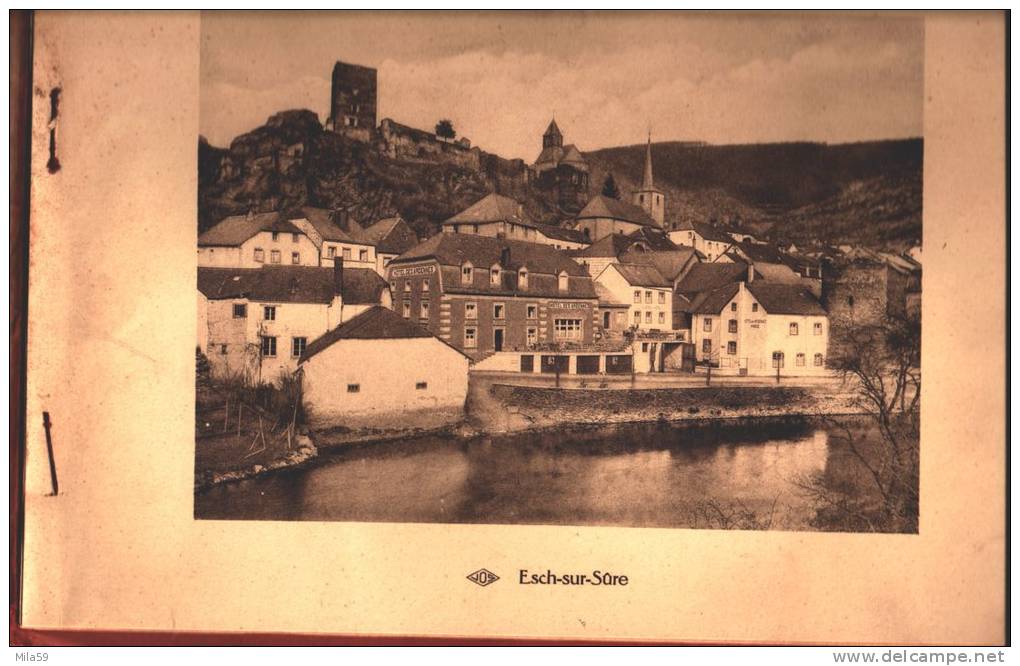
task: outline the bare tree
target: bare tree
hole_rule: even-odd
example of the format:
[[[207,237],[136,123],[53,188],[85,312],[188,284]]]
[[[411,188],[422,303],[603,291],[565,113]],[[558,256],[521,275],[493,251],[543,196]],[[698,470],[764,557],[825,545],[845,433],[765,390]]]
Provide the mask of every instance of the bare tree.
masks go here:
[[[798,482],[804,493],[816,503],[820,525],[828,529],[916,532],[919,506],[919,405],[921,389],[920,353],[920,324],[916,319],[889,317],[878,325],[854,327],[839,332],[840,346],[830,359],[830,364],[855,391],[855,404],[874,425],[879,437],[867,438],[844,421],[830,420],[836,442],[842,444],[860,475],[837,479],[823,473]]]

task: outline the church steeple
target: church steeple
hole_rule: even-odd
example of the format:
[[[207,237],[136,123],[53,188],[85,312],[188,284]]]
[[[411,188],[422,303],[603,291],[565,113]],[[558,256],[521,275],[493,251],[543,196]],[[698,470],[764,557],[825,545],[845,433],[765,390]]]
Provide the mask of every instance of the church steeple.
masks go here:
[[[633,203],[647,212],[660,227],[664,227],[664,220],[665,198],[663,193],[654,186],[651,149],[651,132],[649,131],[648,140],[646,146],[644,168],[641,187],[633,195]]]
[[[543,136],[543,148],[554,147],[562,147],[563,143],[563,136],[554,119],[553,119],[547,129]]]
[[[649,132],[646,149],[643,178],[641,189],[647,191],[654,190],[651,149],[651,133]]]

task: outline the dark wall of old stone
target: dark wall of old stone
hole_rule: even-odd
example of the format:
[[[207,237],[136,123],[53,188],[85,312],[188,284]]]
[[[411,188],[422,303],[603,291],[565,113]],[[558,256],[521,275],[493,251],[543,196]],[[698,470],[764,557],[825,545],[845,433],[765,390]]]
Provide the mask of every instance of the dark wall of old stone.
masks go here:
[[[377,69],[340,62],[336,62],[332,74],[331,111],[330,119],[333,127],[337,132],[349,127],[373,130],[376,126],[377,98]]]

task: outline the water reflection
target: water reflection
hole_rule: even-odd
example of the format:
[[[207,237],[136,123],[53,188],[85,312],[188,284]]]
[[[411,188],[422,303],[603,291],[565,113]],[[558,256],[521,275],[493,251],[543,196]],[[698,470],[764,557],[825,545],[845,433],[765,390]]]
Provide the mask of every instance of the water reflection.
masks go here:
[[[794,481],[845,463],[843,456],[833,455],[826,425],[800,420],[767,420],[705,425],[644,424],[478,438],[470,441],[431,437],[355,448],[325,456],[317,466],[217,487],[196,496],[196,517],[222,519],[318,520],[653,526],[720,526],[704,524],[706,511],[722,514],[738,507],[749,515],[767,515],[774,529],[805,529],[814,511],[798,493]]]

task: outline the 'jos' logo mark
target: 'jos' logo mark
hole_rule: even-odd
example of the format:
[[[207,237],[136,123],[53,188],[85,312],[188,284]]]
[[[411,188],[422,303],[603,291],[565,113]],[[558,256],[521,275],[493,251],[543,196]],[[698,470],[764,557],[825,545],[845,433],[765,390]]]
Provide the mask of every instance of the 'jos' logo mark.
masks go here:
[[[492,572],[482,568],[468,575],[467,579],[480,586],[484,587],[500,579],[498,576]]]

